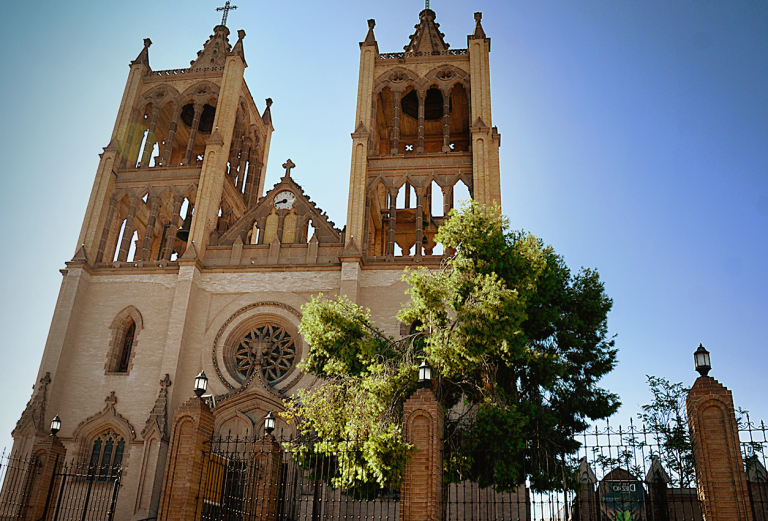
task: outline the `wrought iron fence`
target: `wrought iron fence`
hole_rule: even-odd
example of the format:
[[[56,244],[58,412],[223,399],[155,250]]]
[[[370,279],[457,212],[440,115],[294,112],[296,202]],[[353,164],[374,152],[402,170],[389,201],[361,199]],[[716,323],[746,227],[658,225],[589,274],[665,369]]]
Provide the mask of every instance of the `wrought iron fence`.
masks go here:
[[[526,440],[518,454],[499,454],[498,446],[509,445],[508,440],[487,441],[471,456],[475,471],[459,477],[459,482],[448,485],[446,493],[446,519],[450,521],[499,521],[503,520],[552,521],[610,521],[627,519],[650,521],[701,521],[701,509],[695,487],[690,449],[675,447],[665,433],[653,432],[631,423],[628,429],[606,425],[590,429],[576,437],[582,446],[574,453],[568,454],[553,446],[543,448]],[[502,472],[513,472],[526,478],[515,487],[499,485],[503,480]],[[542,480],[540,476],[549,476],[555,479]],[[536,466],[547,465],[545,469]]]
[[[23,519],[29,507],[31,491],[35,477],[39,472],[40,466],[38,461],[33,457],[26,455],[21,456],[3,451],[0,457],[0,519]]]
[[[739,434],[746,474],[748,488],[753,510],[754,521],[768,521],[768,471],[766,471],[766,452],[768,452],[768,426],[762,421],[758,424],[752,422],[747,413],[739,424]]]
[[[348,448],[332,456],[325,455],[312,451],[317,439],[230,437],[213,438],[206,453],[200,490],[198,494],[198,520],[212,520],[244,521],[256,519],[299,520],[397,520],[399,516],[399,490],[393,487],[373,488],[363,491],[334,486],[340,472],[339,459],[359,455],[358,444],[350,442]]]
[[[122,466],[96,466],[73,461],[62,465],[56,469],[49,491],[43,520],[60,521],[110,521],[114,518],[118,493],[120,489],[122,470]]]

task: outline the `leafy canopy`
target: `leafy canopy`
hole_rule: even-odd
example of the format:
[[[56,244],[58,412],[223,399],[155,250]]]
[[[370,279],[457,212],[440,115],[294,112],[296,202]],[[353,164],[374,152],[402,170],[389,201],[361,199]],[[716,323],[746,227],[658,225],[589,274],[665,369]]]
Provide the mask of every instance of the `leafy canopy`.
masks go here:
[[[451,213],[436,238],[452,254],[438,270],[418,269],[404,273],[410,299],[397,316],[401,322],[413,325],[413,333],[398,341],[377,330],[368,311],[344,299],[319,296],[304,306],[300,330],[310,348],[301,370],[320,377],[323,383],[310,391],[299,392],[287,405],[286,417],[296,422],[300,433],[317,435],[315,453],[336,459],[335,485],[350,487],[399,485],[410,448],[403,440],[401,427],[403,403],[414,390],[418,363],[425,357],[434,368],[434,391],[446,412],[446,471],[451,480],[469,479],[504,490],[511,489],[529,478],[535,488],[549,488],[563,478],[563,456],[574,453],[579,446],[572,436],[584,429],[589,421],[610,416],[619,407],[618,397],[597,386],[599,381],[616,363],[614,340],[607,335],[607,316],[612,304],[596,271],[585,268],[573,275],[561,257],[534,235],[510,230],[497,205],[484,208],[471,201]]]

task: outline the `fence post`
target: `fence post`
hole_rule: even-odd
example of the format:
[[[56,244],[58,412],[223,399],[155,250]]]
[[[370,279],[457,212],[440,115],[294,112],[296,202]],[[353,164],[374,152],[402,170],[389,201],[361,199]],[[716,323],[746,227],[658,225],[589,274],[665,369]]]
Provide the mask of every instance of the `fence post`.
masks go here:
[[[279,497],[280,472],[282,461],[282,450],[279,444],[272,435],[264,435],[253,445],[253,459],[249,473],[251,477],[250,489],[245,499],[252,505],[246,509],[252,511],[254,521],[276,520]]]
[[[186,521],[194,519],[195,515],[199,515],[202,501],[201,486],[205,475],[207,460],[204,453],[206,444],[212,437],[214,426],[214,416],[204,399],[192,398],[177,410],[174,416],[170,445],[164,479],[158,517],[158,521]]]
[[[441,521],[443,517],[443,484],[442,467],[444,424],[444,412],[431,389],[420,388],[404,403],[404,417],[403,421],[404,435],[407,442],[415,447],[415,451],[406,465],[404,481],[401,490],[400,521]]]
[[[63,465],[66,454],[66,449],[58,437],[52,435],[44,437],[38,437],[32,448],[31,453],[39,466],[39,472],[30,472],[28,478],[34,480],[31,484],[30,491],[29,507],[27,511],[26,520],[38,520],[43,518],[53,500],[50,496],[54,490],[54,482],[58,469]]]
[[[738,430],[731,391],[710,376],[700,376],[694,384],[686,400],[686,406],[692,445],[698,493],[705,521],[753,521],[744,467],[741,454]]]

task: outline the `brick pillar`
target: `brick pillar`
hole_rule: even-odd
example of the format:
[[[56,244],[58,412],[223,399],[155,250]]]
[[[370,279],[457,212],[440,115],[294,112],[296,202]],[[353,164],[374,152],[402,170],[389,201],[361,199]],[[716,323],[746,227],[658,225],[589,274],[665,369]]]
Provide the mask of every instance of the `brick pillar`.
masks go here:
[[[254,445],[252,466],[250,470],[250,482],[247,489],[246,500],[252,505],[245,510],[251,513],[252,521],[270,521],[277,518],[279,497],[280,473],[282,461],[282,451],[280,446],[272,435],[264,435]]]
[[[214,429],[214,417],[207,404],[199,398],[192,398],[179,408],[174,415],[173,424],[158,515],[158,521],[192,520],[199,515],[202,499],[200,492],[206,469],[207,459],[204,454],[205,442],[209,441]]]
[[[406,466],[404,482],[401,488],[400,521],[439,521],[443,519],[443,480],[442,476],[444,421],[444,412],[431,389],[419,389],[404,403],[404,434],[406,441],[414,446],[415,450]]]
[[[699,497],[705,521],[753,521],[749,500],[749,495],[740,448],[737,425],[731,392],[712,377],[702,376],[697,379],[687,398],[686,403],[696,476]]]
[[[66,455],[66,450],[59,438],[53,436],[39,437],[34,444],[31,452],[39,466],[38,473],[32,472],[28,475],[33,481],[30,485],[29,507],[24,518],[30,521],[41,520],[53,507],[52,503],[55,499],[51,493],[54,488],[55,473],[63,466]]]

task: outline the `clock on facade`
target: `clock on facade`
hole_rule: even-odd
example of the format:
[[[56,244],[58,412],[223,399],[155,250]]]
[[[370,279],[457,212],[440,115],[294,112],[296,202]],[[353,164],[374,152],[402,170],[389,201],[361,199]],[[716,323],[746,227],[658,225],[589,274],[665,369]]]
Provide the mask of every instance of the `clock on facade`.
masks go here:
[[[296,199],[294,193],[288,190],[284,190],[275,195],[273,202],[273,206],[277,209],[291,209]]]

